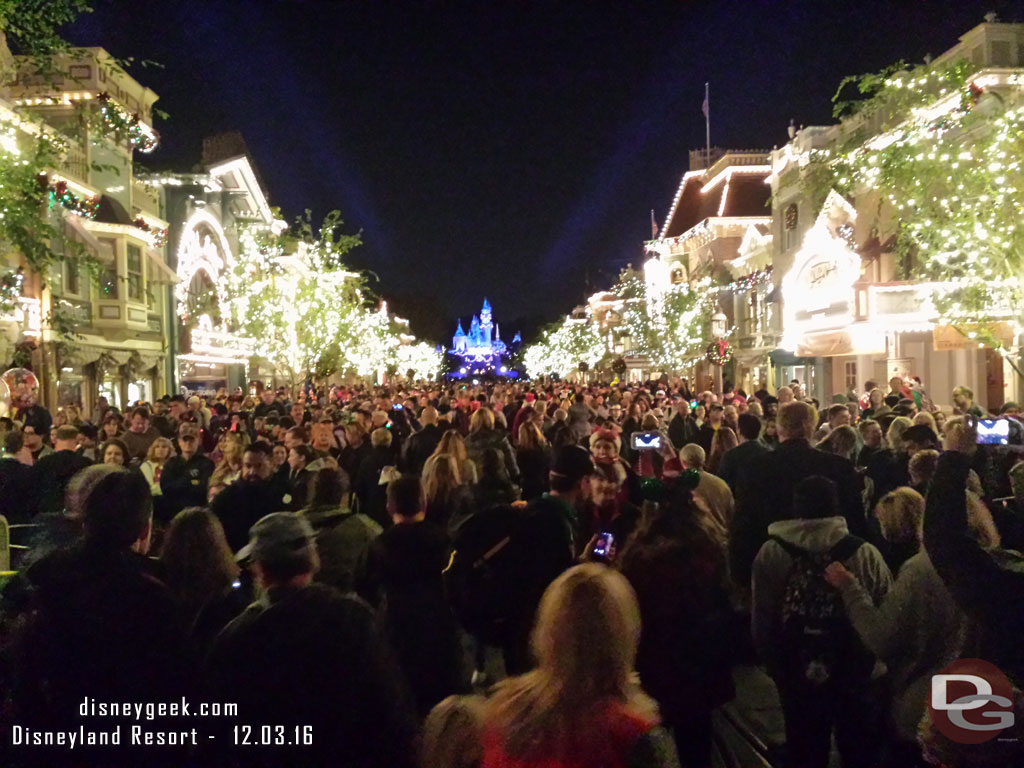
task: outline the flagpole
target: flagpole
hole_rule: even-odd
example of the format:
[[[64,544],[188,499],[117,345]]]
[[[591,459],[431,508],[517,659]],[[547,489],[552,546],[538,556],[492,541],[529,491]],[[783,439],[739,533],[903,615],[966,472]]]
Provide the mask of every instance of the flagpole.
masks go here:
[[[710,113],[709,90],[709,84],[707,81],[705,84],[705,111],[704,109],[706,120],[706,163],[707,167],[710,167]]]

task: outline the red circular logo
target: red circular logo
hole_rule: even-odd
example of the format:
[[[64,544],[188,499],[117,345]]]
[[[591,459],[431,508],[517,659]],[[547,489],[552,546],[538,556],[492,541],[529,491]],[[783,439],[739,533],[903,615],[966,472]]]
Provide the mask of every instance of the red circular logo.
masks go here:
[[[963,744],[980,744],[995,738],[1014,723],[1013,690],[1010,680],[993,664],[979,659],[959,659],[932,677],[929,704],[929,711],[934,727],[951,741]]]

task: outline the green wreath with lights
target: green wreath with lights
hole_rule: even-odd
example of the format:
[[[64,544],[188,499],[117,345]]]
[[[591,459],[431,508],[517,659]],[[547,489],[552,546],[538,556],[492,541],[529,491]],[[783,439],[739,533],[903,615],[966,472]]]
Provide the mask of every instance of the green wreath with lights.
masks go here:
[[[706,359],[711,363],[715,365],[722,366],[728,363],[733,358],[733,346],[725,339],[721,339],[713,342],[707,347],[706,354]]]

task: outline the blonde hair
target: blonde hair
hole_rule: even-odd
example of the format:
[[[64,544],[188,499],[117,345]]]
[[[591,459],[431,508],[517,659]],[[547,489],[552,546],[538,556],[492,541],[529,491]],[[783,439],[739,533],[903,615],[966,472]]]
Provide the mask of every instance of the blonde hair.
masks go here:
[[[911,457],[908,464],[908,471],[912,482],[916,485],[922,482],[930,482],[934,476],[937,469],[938,460],[940,455],[938,451],[933,449],[928,449],[917,452]]]
[[[489,430],[494,429],[495,423],[494,413],[488,407],[482,406],[473,413],[470,422],[470,432],[474,433],[485,429]]]
[[[392,436],[391,431],[383,427],[378,427],[372,431],[370,436],[371,440],[371,445],[375,447],[386,447],[391,445],[392,441]]]
[[[480,696],[456,696],[452,695],[443,700],[433,708],[424,722],[420,758],[420,764],[425,768],[473,768],[479,764],[483,756],[482,739],[484,714],[487,700]]]
[[[923,425],[928,427],[937,434],[939,433],[935,419],[931,412],[923,411],[916,414],[913,420],[913,425]]]
[[[466,450],[464,438],[455,429],[449,429],[442,436],[437,447],[432,455],[434,457],[444,454],[451,454],[456,460],[461,467],[468,459],[468,455]]]
[[[910,419],[905,416],[900,416],[893,419],[886,433],[886,444],[893,450],[897,452],[902,452],[905,446],[903,440],[903,436],[907,429],[913,425]]]
[[[1001,545],[1001,538],[990,511],[978,495],[972,492],[966,492],[967,504],[967,517],[968,527],[982,548],[988,550],[998,549]]]
[[[219,445],[222,452],[222,456],[211,476],[209,483],[210,487],[230,484],[233,480],[232,476],[236,476],[240,473],[242,461],[246,446],[241,436],[236,433],[229,433],[222,438]]]
[[[875,508],[875,514],[879,522],[883,536],[888,541],[895,543],[903,543],[920,540],[925,508],[925,499],[921,494],[909,487],[902,487],[888,493],[880,499]]]
[[[156,452],[156,448],[161,447],[166,447],[168,451],[167,457],[163,460],[165,461],[175,454],[173,445],[169,439],[164,437],[158,437],[152,442],[147,451],[146,460],[148,461],[157,462]]]
[[[540,448],[547,445],[547,441],[536,422],[527,418],[520,426],[518,437],[518,446],[522,449],[533,449]]]
[[[612,702],[639,717],[657,722],[656,705],[634,682],[634,665],[640,632],[640,615],[635,593],[623,574],[598,564],[581,564],[561,574],[546,590],[541,600],[531,644],[539,666],[531,672],[502,682],[488,707],[488,725],[495,729],[508,756],[525,760],[571,758],[580,765],[592,763],[585,758],[601,745],[595,744],[591,726]]]
[[[360,443],[367,437],[367,431],[362,425],[352,422],[344,426],[344,429],[347,441],[351,444],[356,443]]]
[[[435,456],[425,464],[423,484],[424,495],[427,503],[446,499],[454,490],[462,485],[461,475],[458,462],[452,454],[441,454]]]
[[[858,433],[854,428],[848,425],[842,425],[833,429],[817,444],[817,448],[852,460],[854,452],[858,445]]]

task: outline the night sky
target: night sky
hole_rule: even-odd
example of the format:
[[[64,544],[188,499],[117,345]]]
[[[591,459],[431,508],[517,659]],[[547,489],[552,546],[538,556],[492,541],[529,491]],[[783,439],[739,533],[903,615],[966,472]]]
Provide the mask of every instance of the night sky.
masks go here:
[[[379,276],[372,286],[412,321],[414,333],[440,341],[450,338],[456,316],[469,317],[487,295],[505,335],[555,319],[595,290],[609,286],[623,265],[642,261],[642,241],[650,236],[650,209],[663,222],[691,149],[704,146],[703,91],[710,80],[712,144],[739,149],[784,144],[790,117],[799,125],[831,122],[831,96],[844,75],[877,70],[901,57],[911,62],[945,51],[992,9],[1005,21],[1022,20],[1016,2],[737,2],[417,2],[293,2],[200,0],[95,2],[96,10],[67,31],[73,44],[102,45],[115,56],[154,60],[163,68],[132,67],[129,72],[160,95],[162,148],[140,160],[153,169],[189,170],[198,161],[203,136],[230,130],[242,131],[274,205],[290,220],[309,207],[317,218],[338,207],[351,231],[362,230],[364,241],[350,262]]]

